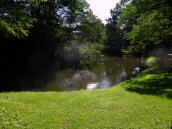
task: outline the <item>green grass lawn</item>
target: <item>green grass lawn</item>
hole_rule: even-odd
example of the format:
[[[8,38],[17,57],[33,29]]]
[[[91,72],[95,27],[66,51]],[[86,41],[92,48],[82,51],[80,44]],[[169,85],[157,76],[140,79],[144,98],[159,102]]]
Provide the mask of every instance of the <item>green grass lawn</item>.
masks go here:
[[[141,75],[141,76],[131,80],[112,88],[103,90],[82,91],[70,92],[20,92],[0,93],[0,129],[25,129],[23,128],[32,129],[99,129],[170,129],[172,125],[172,74],[164,73],[157,73],[151,74],[149,73]]]

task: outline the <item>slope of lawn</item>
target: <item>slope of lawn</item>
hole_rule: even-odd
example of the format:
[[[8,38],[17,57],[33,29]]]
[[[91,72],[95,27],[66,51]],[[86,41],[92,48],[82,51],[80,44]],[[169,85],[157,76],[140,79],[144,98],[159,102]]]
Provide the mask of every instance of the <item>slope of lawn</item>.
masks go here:
[[[146,73],[136,78],[131,80],[112,88],[103,90],[82,91],[70,92],[20,92],[0,93],[0,129],[68,129],[170,129],[172,125],[172,74],[168,73]]]

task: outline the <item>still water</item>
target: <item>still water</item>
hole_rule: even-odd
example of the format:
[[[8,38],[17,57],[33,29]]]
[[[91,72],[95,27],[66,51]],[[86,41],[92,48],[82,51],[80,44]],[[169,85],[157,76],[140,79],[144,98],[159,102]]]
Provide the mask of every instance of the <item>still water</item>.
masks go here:
[[[49,83],[47,85],[45,89],[43,90],[48,90],[67,91],[78,90],[82,89],[86,89],[87,84],[94,83],[99,83],[99,88],[108,88],[113,86],[127,79],[131,76],[133,69],[133,68],[141,65],[141,60],[137,58],[121,58],[117,57],[115,58],[109,58],[104,61],[104,63],[98,65],[91,69],[81,70],[76,70],[68,69],[64,71],[57,73],[53,80]]]

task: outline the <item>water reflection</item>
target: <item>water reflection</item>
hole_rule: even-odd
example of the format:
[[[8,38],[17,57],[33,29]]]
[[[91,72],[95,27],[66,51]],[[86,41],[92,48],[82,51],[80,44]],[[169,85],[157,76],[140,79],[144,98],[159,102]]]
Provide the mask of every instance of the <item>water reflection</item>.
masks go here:
[[[121,71],[119,71],[119,72],[116,76],[116,83],[119,83],[126,80],[127,78],[127,73],[123,67]]]
[[[137,66],[141,63],[139,59],[135,58],[109,58],[102,64],[95,67],[94,69],[90,70],[66,70],[56,74],[54,80],[47,85],[45,90],[50,90],[69,91],[73,90],[86,89],[87,84],[95,83],[99,83],[99,86],[96,88],[107,88],[119,83],[127,79],[128,77],[132,72],[133,68]]]
[[[103,88],[107,88],[112,86],[112,82],[111,81],[107,75],[106,71],[104,71],[103,74],[103,76],[100,82],[100,87]]]

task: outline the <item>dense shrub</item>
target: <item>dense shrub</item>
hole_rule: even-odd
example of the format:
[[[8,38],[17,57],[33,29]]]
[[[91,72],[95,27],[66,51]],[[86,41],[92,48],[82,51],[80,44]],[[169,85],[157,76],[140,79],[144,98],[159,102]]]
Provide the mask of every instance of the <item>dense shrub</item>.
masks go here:
[[[152,56],[148,58],[147,57],[145,64],[146,62],[146,66],[151,67],[158,67],[159,65],[159,63],[157,62],[159,62],[157,57],[153,56]]]

